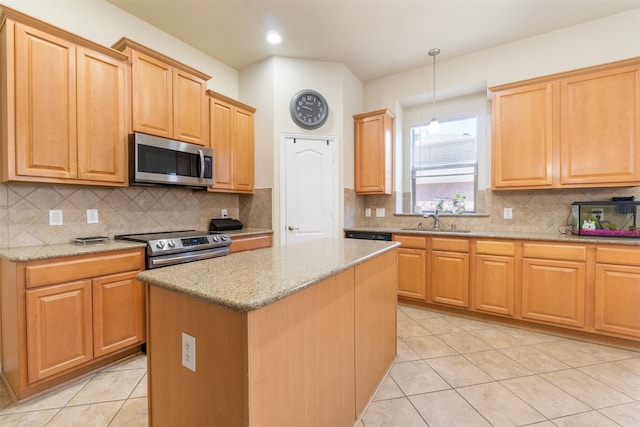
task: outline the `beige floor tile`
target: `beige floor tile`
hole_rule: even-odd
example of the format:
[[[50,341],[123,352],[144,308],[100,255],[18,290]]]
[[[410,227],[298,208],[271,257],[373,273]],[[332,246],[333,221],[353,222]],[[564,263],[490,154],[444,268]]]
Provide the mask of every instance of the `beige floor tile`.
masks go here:
[[[395,398],[404,397],[404,395],[402,391],[395,382],[391,376],[387,375],[383,381],[376,394],[373,400],[375,401],[382,400],[386,400]]]
[[[398,321],[403,321],[412,320],[408,315],[401,310],[397,310],[396,319]]]
[[[406,395],[410,395],[442,390],[451,388],[426,362],[420,361],[397,363],[392,368],[390,374],[396,383]]]
[[[3,382],[1,380],[0,383],[0,411],[6,407],[12,402],[12,398]]]
[[[144,369],[131,370],[99,373],[69,402],[69,405],[81,405],[112,400],[123,400],[129,397],[142,378],[146,374]]]
[[[92,427],[97,427],[108,426],[124,403],[124,401],[110,401],[112,402],[97,403],[88,405],[70,406],[61,409],[46,427],[85,427],[89,425]]]
[[[465,354],[465,357],[485,372],[495,380],[500,380],[519,377],[533,374],[534,373],[504,354],[496,350],[488,350],[490,351],[474,352],[476,353]]]
[[[584,373],[617,390],[627,395],[636,400],[640,400],[640,376],[633,374],[627,370],[617,362],[606,363],[578,368],[580,372]]]
[[[539,376],[530,376],[500,381],[501,384],[534,408],[540,413],[549,418],[553,418],[576,414],[582,412],[589,411],[591,408],[564,391]]]
[[[489,382],[493,381],[493,379],[471,362],[461,355],[459,355],[431,359],[426,362],[449,384],[453,387],[459,387]]]
[[[624,427],[636,427],[640,426],[640,402],[636,401],[631,403],[625,404],[603,409],[599,411]]]
[[[415,320],[441,317],[443,315],[434,311],[426,310],[402,305],[398,305],[398,309],[411,318]]]
[[[130,398],[134,398],[147,397],[148,393],[147,374],[145,373],[144,375],[129,397]]]
[[[605,361],[600,355],[591,351],[587,348],[577,341],[564,340],[562,341],[558,341],[533,345],[535,348],[555,358],[572,367],[577,367],[595,364]]]
[[[491,426],[479,413],[454,390],[443,391],[410,396],[409,399],[430,427],[449,427],[453,426],[476,427]]]
[[[575,369],[571,369],[543,374],[540,375],[546,380],[590,406],[592,408],[597,409],[630,402],[632,399],[597,380]]]
[[[109,426],[110,427],[144,427],[148,426],[148,402],[146,397],[144,398],[135,398],[127,400],[123,405]]]
[[[603,362],[608,362],[627,359],[636,357],[640,357],[640,352],[617,348],[611,346],[579,341],[573,341],[573,344],[582,351],[593,355]]]
[[[422,319],[418,320],[418,323],[432,334],[452,333],[457,332],[461,332],[462,330],[449,321],[443,317],[438,318]]]
[[[473,331],[471,332],[461,331],[463,332],[450,333],[446,333],[438,335],[438,338],[460,353],[470,353],[480,351],[491,350],[490,346],[478,339],[472,335]]]
[[[542,415],[499,383],[493,382],[484,384],[477,385],[459,388],[457,392],[494,426],[520,426],[546,420]]]
[[[415,320],[409,320],[407,321],[401,321],[397,322],[397,333],[398,337],[403,338],[407,338],[413,336],[422,336],[431,335],[431,333],[423,327]]]
[[[520,346],[522,345],[519,339],[498,328],[485,329],[475,330],[470,332],[473,336],[495,349],[514,347]]]
[[[630,372],[636,375],[640,376],[640,357],[634,357],[634,358],[622,360],[612,363],[613,365],[621,367],[621,368]]]
[[[452,316],[448,316],[447,318],[450,322],[458,327],[462,330],[467,331],[490,328],[495,326],[490,323],[462,317]]]
[[[398,338],[397,345],[397,356],[396,363],[399,362],[418,360],[420,359],[420,356],[414,352],[404,340]]]
[[[362,419],[363,424],[368,427],[426,427],[427,425],[422,418],[409,401],[405,398],[395,399],[382,401],[372,402],[368,408]]]
[[[548,372],[571,368],[568,365],[540,351],[532,346],[526,346],[522,347],[515,347],[498,350],[533,372],[538,373]]]
[[[134,369],[147,369],[147,361],[146,354],[142,353],[138,353],[124,360],[117,363],[104,368],[101,372],[106,372],[127,370]]]
[[[596,411],[590,411],[574,415],[554,419],[553,422],[556,426],[561,427],[617,427],[620,425]]]
[[[505,326],[499,326],[498,328],[508,334],[517,339],[520,345],[529,345],[564,340],[564,338],[556,336],[523,329],[513,327]]]
[[[59,409],[49,409],[51,410],[35,411],[4,415],[0,415],[0,426],[11,427],[9,426],[32,427],[46,426],[49,421],[56,415]]]
[[[422,359],[427,359],[457,354],[457,352],[438,337],[429,335],[431,336],[413,337],[409,337],[404,340],[409,347]]]
[[[0,411],[0,415],[31,411],[61,408],[68,404],[72,398],[86,386],[95,375],[89,375],[42,394],[35,397],[24,400],[20,403],[15,402],[9,405]]]

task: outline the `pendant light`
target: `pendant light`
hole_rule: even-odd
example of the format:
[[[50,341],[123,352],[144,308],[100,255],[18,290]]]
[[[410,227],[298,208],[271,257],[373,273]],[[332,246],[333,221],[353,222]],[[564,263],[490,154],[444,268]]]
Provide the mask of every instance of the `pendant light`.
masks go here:
[[[433,95],[432,93],[433,99],[432,103],[433,111],[433,117],[428,126],[428,133],[431,135],[439,133],[440,127],[438,120],[436,119],[435,108],[436,99],[435,92],[436,94],[435,81],[435,63],[436,57],[440,52],[440,48],[435,48],[428,51],[428,53],[433,59]]]

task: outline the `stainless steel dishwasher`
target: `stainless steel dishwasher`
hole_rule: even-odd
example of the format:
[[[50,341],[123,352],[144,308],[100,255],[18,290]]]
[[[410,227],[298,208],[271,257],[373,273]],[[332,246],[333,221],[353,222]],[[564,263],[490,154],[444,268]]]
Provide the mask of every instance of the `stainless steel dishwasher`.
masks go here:
[[[392,233],[386,232],[364,231],[345,231],[345,238],[347,238],[373,240],[392,241]]]

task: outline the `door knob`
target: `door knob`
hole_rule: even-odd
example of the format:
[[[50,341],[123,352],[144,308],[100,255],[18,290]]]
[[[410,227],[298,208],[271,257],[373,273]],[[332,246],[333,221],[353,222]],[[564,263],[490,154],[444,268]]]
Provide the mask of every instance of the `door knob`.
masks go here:
[[[288,230],[291,231],[297,230],[299,229],[298,227],[288,226]]]

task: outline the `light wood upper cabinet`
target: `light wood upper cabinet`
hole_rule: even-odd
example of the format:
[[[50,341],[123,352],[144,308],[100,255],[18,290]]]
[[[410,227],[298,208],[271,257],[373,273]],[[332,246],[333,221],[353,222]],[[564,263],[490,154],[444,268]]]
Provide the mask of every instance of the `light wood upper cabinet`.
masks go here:
[[[386,109],[354,116],[355,150],[355,194],[391,194],[392,190],[393,176],[393,132],[394,114]]]
[[[623,61],[492,88],[493,160],[492,189],[559,188],[619,186],[640,185],[640,58]]]
[[[493,188],[502,188],[530,186],[541,187],[552,187],[552,152],[553,120],[552,105],[553,95],[551,83],[543,83],[496,92],[492,101],[493,124]]]
[[[2,144],[2,180],[76,184],[126,186],[126,164],[125,73],[127,57],[119,52],[96,44],[2,6],[2,12],[7,18],[0,32],[2,67],[0,73],[3,88],[0,97],[3,124],[1,128]]]
[[[561,105],[560,123],[561,171],[560,182],[561,186],[589,184],[617,184],[640,183],[640,65],[633,65],[566,78],[560,81]]]
[[[241,193],[254,193],[255,187],[254,172],[255,168],[254,151],[254,117],[255,109],[239,102],[212,91],[206,91],[209,98],[209,112],[210,140],[214,153],[214,184],[210,191]]]
[[[205,95],[207,81],[209,76],[147,47],[123,37],[112,47],[126,53],[131,59],[132,129],[135,131],[191,143],[208,146],[208,107]]]

